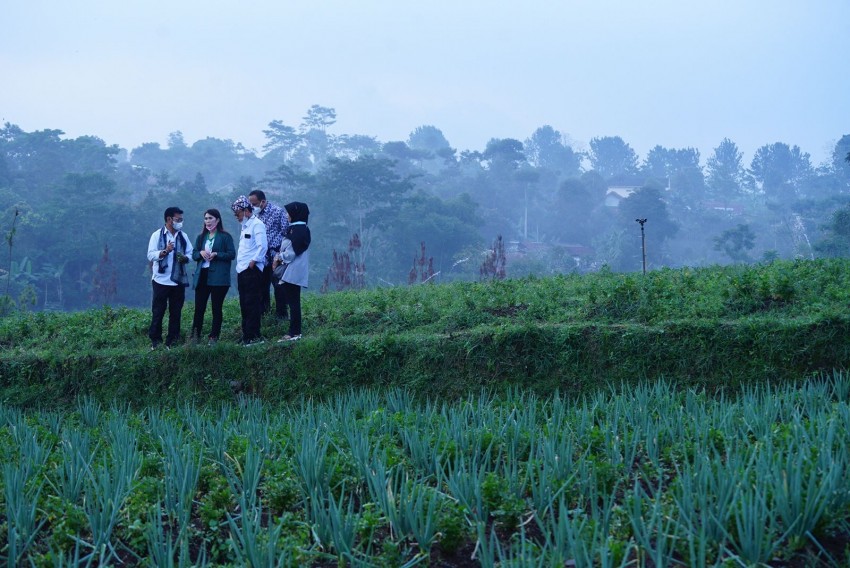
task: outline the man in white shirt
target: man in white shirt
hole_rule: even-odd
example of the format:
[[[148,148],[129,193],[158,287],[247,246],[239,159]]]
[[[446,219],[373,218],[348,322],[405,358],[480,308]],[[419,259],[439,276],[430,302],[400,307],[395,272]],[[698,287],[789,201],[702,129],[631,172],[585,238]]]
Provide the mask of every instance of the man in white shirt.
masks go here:
[[[244,196],[240,196],[231,206],[237,220],[241,225],[238,239],[236,263],[237,281],[242,319],[242,345],[247,346],[260,344],[264,342],[260,334],[260,324],[262,313],[262,291],[263,275],[268,247],[266,226],[253,215],[251,202]]]
[[[164,226],[153,232],[149,241],[147,257],[151,264],[152,276],[152,317],[148,335],[151,340],[151,350],[156,349],[162,342],[162,321],[167,307],[169,314],[168,331],[165,342],[167,350],[178,343],[180,335],[181,312],[185,299],[185,289],[189,283],[186,265],[192,256],[193,248],[188,235],[182,231],[183,219],[183,211],[177,207],[168,207],[164,213]]]

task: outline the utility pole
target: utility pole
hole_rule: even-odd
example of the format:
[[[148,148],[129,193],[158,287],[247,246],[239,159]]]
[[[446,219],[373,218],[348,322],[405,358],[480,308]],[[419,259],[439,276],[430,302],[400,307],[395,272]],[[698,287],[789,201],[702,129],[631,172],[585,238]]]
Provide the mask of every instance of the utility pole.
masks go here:
[[[645,218],[639,218],[635,220],[640,224],[641,232],[642,258],[642,262],[643,274],[646,275],[646,257],[645,236],[644,225],[648,220]]]

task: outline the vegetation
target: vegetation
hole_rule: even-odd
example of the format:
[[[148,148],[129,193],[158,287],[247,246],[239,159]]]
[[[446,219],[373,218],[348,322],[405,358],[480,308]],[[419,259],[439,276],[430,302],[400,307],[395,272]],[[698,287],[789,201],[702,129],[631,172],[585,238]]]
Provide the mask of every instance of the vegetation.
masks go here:
[[[436,126],[418,126],[405,141],[380,141],[364,135],[335,133],[336,110],[313,104],[299,126],[270,121],[263,155],[230,140],[207,138],[189,144],[178,131],[171,134],[165,147],[155,142],[124,150],[91,135],[68,140],[60,129],[27,132],[9,122],[0,128],[0,230],[6,244],[0,264],[0,313],[21,310],[78,310],[105,305],[145,306],[151,293],[144,247],[169,205],[183,208],[190,238],[201,231],[201,212],[212,206],[226,212],[234,197],[259,187],[278,205],[297,199],[309,203],[312,211],[311,279],[318,287],[328,275],[327,290],[402,285],[411,277],[410,255],[426,244],[436,283],[477,280],[495,237],[503,236],[506,277],[596,271],[606,265],[617,272],[641,269],[640,235],[633,219],[645,217],[648,268],[698,266],[772,258],[783,259],[846,256],[848,249],[845,218],[850,191],[849,134],[838,139],[829,160],[817,166],[800,147],[782,142],[763,145],[746,161],[734,142],[726,138],[705,158],[696,149],[655,146],[642,158],[620,136],[593,137],[586,152],[573,147],[566,135],[544,124],[523,140],[491,139],[483,150],[454,149]],[[354,234],[359,238],[356,251],[350,246]]]
[[[625,274],[611,273],[410,286],[305,296],[305,338],[296,343],[238,347],[238,304],[227,301],[222,339],[213,347],[188,344],[168,351],[148,351],[148,311],[106,308],[75,313],[24,313],[0,319],[0,559],[9,565],[290,566],[718,566],[836,566],[850,561],[850,442],[850,379],[842,368],[850,358],[850,260],[829,259]],[[263,327],[270,338],[284,333],[283,324],[268,320]],[[191,308],[183,311],[187,330]]]
[[[484,387],[498,391],[519,385],[542,393],[592,391],[600,386],[663,376],[715,389],[758,381],[795,379],[844,366],[850,358],[850,315],[846,312],[850,293],[850,262],[843,258],[812,261],[778,261],[763,265],[651,271],[647,275],[604,272],[577,275],[372,289],[303,297],[305,338],[295,346],[272,341],[285,333],[285,323],[268,320],[262,329],[269,341],[256,352],[237,345],[240,318],[236,301],[226,301],[221,341],[214,347],[187,345],[171,351],[148,351],[149,310],[106,308],[77,313],[31,313],[0,319],[0,397],[20,406],[67,406],[80,394],[142,406],[149,401],[231,400],[231,384],[269,400],[288,400],[303,395],[325,396],[353,386],[403,386],[423,395],[458,396]],[[183,330],[190,329],[191,303],[183,311]]]
[[[513,391],[499,397],[483,393],[454,402],[422,401],[399,389],[345,393],[326,401],[269,407],[252,397],[205,410],[188,403],[170,411],[154,406],[137,413],[118,402],[106,407],[84,396],[69,411],[23,411],[0,404],[0,445],[3,449],[2,554],[7,564],[64,565],[437,566],[829,566],[847,563],[850,540],[850,491],[846,483],[850,461],[850,379],[840,372],[822,381],[750,388],[735,396],[711,397],[702,389],[682,389],[665,382],[642,383],[619,392],[601,392],[573,401],[558,396],[542,398]]]

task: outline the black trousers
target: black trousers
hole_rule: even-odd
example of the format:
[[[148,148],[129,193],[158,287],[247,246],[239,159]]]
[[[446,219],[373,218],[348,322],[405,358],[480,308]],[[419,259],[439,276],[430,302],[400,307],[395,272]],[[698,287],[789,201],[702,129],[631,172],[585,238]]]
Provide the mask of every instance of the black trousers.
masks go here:
[[[262,314],[262,298],[261,293],[263,276],[261,269],[256,268],[248,268],[237,274],[237,280],[242,320],[242,341],[247,342],[260,337],[260,322]]]
[[[200,338],[202,332],[203,324],[207,303],[210,297],[212,298],[211,309],[212,307],[212,325],[209,337],[217,339],[220,335],[223,318],[223,303],[230,286],[211,286],[207,285],[209,268],[204,268],[201,271],[195,293],[195,308],[192,329],[193,334]]]
[[[152,317],[148,335],[153,343],[157,344],[162,342],[162,322],[167,307],[169,313],[168,330],[165,342],[168,346],[176,344],[179,339],[181,322],[181,313],[185,298],[185,287],[180,285],[168,286],[152,281]]]
[[[287,303],[286,301],[284,287],[278,284],[276,280],[273,276],[273,269],[271,263],[265,265],[263,272],[262,295],[262,309],[263,313],[269,313],[271,306],[271,302],[270,286],[274,290],[275,306],[275,315],[279,318],[287,318]]]
[[[302,330],[301,326],[302,318],[300,298],[301,292],[301,286],[285,282],[283,285],[290,310],[290,322],[288,335],[293,336],[302,334]]]

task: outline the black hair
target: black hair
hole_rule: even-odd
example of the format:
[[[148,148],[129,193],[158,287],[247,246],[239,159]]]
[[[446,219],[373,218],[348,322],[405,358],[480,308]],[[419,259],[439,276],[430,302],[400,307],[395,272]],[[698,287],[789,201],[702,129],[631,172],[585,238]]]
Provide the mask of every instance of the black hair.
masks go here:
[[[172,217],[177,214],[183,214],[183,211],[179,207],[173,206],[165,209],[164,216],[164,221],[168,221],[166,220],[170,217],[174,218]]]
[[[208,214],[214,217],[218,220],[217,230],[224,234],[228,234],[223,225],[223,221],[219,210],[214,208],[209,208],[204,213],[204,217]],[[205,235],[209,232],[205,226],[207,225],[203,222],[202,235]]]
[[[250,191],[249,196],[254,196],[258,198],[258,200],[262,201],[266,200],[266,198],[265,193],[261,190],[257,189]]]

